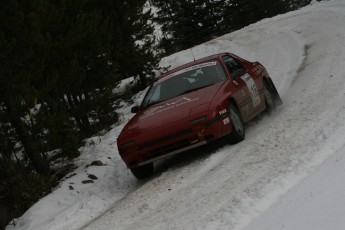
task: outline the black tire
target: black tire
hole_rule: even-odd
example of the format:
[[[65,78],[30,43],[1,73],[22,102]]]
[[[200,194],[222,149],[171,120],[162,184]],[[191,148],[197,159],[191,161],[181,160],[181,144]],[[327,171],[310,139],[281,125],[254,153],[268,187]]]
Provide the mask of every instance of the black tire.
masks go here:
[[[269,85],[265,80],[264,83],[264,90],[265,98],[266,110],[269,114],[270,113],[274,110],[275,106],[275,101],[274,94],[271,87]]]
[[[149,163],[147,164],[133,168],[130,169],[133,175],[138,179],[144,179],[152,175],[154,171],[154,165],[153,163]]]
[[[235,144],[245,139],[245,128],[243,120],[241,115],[237,107],[234,103],[230,103],[229,110],[229,117],[231,122],[232,128],[232,130],[230,134],[229,135],[229,140],[231,144]]]

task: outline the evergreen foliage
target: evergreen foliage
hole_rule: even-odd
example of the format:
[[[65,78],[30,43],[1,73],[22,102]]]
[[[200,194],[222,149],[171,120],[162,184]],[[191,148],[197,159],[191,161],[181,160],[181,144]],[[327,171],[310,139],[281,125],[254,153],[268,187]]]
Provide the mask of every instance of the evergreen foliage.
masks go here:
[[[207,41],[225,32],[222,23],[224,15],[221,12],[225,5],[225,1],[221,0],[186,0],[182,1],[164,0],[152,0],[152,2],[158,9],[157,15],[155,21],[162,26],[163,37],[160,44],[163,49],[168,53],[172,53],[184,49],[189,48],[195,45]]]
[[[161,25],[163,36],[160,42],[160,47],[168,54],[189,48],[218,36],[228,33],[241,28],[265,18],[288,12],[288,11],[297,9],[310,3],[312,0],[304,0],[300,1],[294,0],[206,0],[185,0],[181,1],[165,0],[151,0],[152,4],[159,9],[155,18],[156,22]]]
[[[14,210],[12,218],[19,215],[50,189],[62,176],[59,171],[51,166],[54,160],[64,159],[68,165],[68,160],[79,155],[78,149],[82,140],[117,122],[115,103],[120,97],[112,92],[120,80],[132,76],[137,77],[141,87],[146,85],[153,76],[158,59],[154,50],[152,15],[150,11],[143,12],[145,1],[123,0],[106,1],[86,0],[34,0],[30,1],[20,0],[10,0],[0,8],[0,173],[1,185],[5,184],[8,191],[10,203],[6,203],[10,210]],[[53,155],[47,153],[52,152],[58,153]]]
[[[132,77],[140,78],[139,83],[146,88],[148,82],[154,75],[154,71],[157,67],[159,59],[156,56],[154,43],[156,39],[153,34],[154,28],[152,21],[153,16],[150,10],[144,12],[143,7],[147,1],[145,0],[127,0],[123,1],[117,0],[111,0],[99,1],[95,0],[91,1],[90,8],[95,8],[100,10],[103,18],[103,22],[106,26],[107,31],[111,34],[110,43],[111,59],[112,63],[116,63],[118,73],[121,79]]]
[[[288,6],[290,11],[291,10],[295,10],[307,5],[311,3],[313,1],[311,0],[286,0],[284,1]],[[316,1],[320,1],[322,0],[318,0]]]
[[[287,12],[289,8],[285,1],[280,0],[267,0],[263,1],[251,0],[231,0],[229,4],[224,8],[224,13],[226,16],[224,22],[227,26],[227,30],[230,31],[236,30],[244,27],[250,24],[258,21],[264,18],[273,17],[273,16]]]

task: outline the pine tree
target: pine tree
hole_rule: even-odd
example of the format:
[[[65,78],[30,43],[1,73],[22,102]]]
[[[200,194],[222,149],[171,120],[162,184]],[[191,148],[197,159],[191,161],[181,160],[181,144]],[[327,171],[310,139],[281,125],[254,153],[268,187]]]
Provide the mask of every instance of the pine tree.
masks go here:
[[[151,11],[143,11],[144,1],[112,1],[78,0],[74,1],[64,0],[34,0],[30,1],[20,0],[10,0],[0,8],[0,170],[1,174],[0,179],[5,181],[10,187],[13,204],[19,207],[17,214],[29,206],[54,184],[54,172],[49,166],[51,159],[47,157],[47,151],[60,150],[60,155],[54,156],[73,158],[79,154],[78,150],[81,140],[118,121],[114,103],[118,96],[114,94],[113,90],[121,79],[132,76],[141,78],[142,86],[147,86],[148,76],[152,77],[158,60],[153,45],[154,41]],[[15,145],[23,149],[17,162],[13,161],[16,157]],[[24,200],[21,196],[23,190],[26,190],[28,199]],[[22,188],[15,188],[16,180],[20,180]],[[36,189],[32,184],[38,185]]]
[[[230,0],[225,9],[224,14],[229,17],[226,17],[224,22],[227,26],[227,30],[230,31],[236,30],[265,18],[273,17],[273,16],[287,12],[289,8],[288,4],[282,0],[266,0],[262,1],[252,0]]]
[[[159,9],[155,20],[161,27],[163,36],[160,42],[160,47],[164,49],[168,55],[169,54],[184,49],[188,48],[216,37],[244,27],[252,23],[254,23],[264,18],[268,18],[280,14],[296,9],[310,3],[312,0],[305,0],[301,1],[295,0],[264,0],[260,1],[256,0],[187,0],[180,1],[165,0],[151,0],[152,4]]]
[[[160,0],[153,0],[152,2],[159,10],[155,19],[161,26],[163,35],[161,42],[161,47],[165,49],[168,54],[180,50],[188,48],[211,39],[224,33],[224,29],[222,23],[224,15],[222,14],[222,10],[224,7],[225,2],[216,0],[196,0],[174,1],[170,0],[166,1]]]
[[[9,122],[16,132],[19,140],[22,143],[26,153],[36,170],[41,173],[47,173],[49,170],[49,166],[39,149],[39,146],[34,137],[30,133],[30,127],[23,117],[27,116],[33,101],[36,96],[36,89],[32,87],[33,83],[42,77],[43,59],[44,51],[41,47],[42,41],[39,31],[39,24],[36,22],[35,17],[31,10],[31,4],[15,0],[11,0],[1,8],[0,12],[1,22],[0,43],[1,50],[0,63],[0,103],[2,103],[6,112],[6,121]]]
[[[91,3],[93,8],[97,8],[101,10],[104,23],[107,24],[107,29],[112,36],[111,41],[111,52],[112,62],[117,65],[117,73],[124,79],[131,77],[135,77],[139,78],[143,86],[147,86],[148,78],[153,77],[159,59],[158,58],[154,48],[155,37],[153,33],[154,29],[152,22],[152,14],[150,10],[146,11],[145,12],[144,7],[146,0],[115,0],[117,1],[108,0],[100,2],[95,0]]]
[[[288,5],[290,10],[296,10],[311,3],[312,0],[284,0],[284,2]]]

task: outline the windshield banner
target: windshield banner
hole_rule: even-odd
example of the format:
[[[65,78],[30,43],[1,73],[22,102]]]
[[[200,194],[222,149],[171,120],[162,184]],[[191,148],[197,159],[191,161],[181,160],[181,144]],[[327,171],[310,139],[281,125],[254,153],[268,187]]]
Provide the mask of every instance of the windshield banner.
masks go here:
[[[218,64],[217,63],[216,61],[211,61],[213,62],[209,62],[203,63],[189,67],[186,68],[175,72],[168,75],[158,80],[154,85],[156,85],[170,78],[186,72],[188,72],[197,69],[210,66],[214,66]]]

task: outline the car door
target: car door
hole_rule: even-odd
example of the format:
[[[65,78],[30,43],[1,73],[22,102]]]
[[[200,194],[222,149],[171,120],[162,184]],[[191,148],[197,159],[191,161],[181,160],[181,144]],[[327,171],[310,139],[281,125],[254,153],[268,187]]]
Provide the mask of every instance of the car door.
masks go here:
[[[237,60],[233,57],[229,55],[223,56],[223,61],[226,67],[230,74],[231,79],[233,84],[236,89],[235,95],[234,96],[237,101],[240,110],[243,117],[244,122],[248,121],[253,115],[260,104],[260,98],[258,90],[257,84],[251,73]]]

